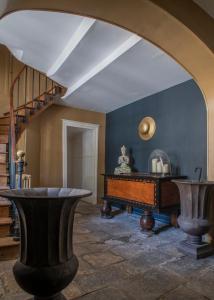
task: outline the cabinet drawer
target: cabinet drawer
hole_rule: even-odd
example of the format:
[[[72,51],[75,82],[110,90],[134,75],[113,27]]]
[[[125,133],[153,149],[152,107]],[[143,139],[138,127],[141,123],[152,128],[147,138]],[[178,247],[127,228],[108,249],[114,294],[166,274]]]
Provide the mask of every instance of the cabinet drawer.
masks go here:
[[[142,181],[135,181],[115,179],[110,178],[112,179],[107,179],[107,196],[120,198],[125,199],[131,201],[131,200],[142,203],[151,205],[155,205],[155,183]]]

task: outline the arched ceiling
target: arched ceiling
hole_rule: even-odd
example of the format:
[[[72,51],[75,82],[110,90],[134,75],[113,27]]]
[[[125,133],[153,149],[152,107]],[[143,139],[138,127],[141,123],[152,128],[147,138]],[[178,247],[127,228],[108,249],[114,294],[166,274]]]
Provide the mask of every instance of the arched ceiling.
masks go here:
[[[0,42],[8,47],[19,60],[45,73],[50,77],[68,88],[66,96],[63,100],[63,103],[81,108],[103,112],[108,112],[142,98],[156,93],[183,82],[191,78],[187,72],[170,57],[154,45],[134,34],[119,27],[94,19],[65,13],[38,11],[19,11],[11,14],[0,20]]]

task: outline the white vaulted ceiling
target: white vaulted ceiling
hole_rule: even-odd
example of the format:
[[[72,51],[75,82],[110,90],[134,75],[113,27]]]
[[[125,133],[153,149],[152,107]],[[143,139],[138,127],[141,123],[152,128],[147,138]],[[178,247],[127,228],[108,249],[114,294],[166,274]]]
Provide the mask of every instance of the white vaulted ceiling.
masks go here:
[[[0,43],[6,45],[19,60],[45,73],[50,77],[68,88],[62,103],[76,107],[102,112],[108,112],[142,98],[156,93],[183,82],[191,78],[189,74],[169,56],[153,45],[140,37],[125,30],[110,24],[89,18],[63,13],[32,11],[21,11],[7,16],[0,21]]]

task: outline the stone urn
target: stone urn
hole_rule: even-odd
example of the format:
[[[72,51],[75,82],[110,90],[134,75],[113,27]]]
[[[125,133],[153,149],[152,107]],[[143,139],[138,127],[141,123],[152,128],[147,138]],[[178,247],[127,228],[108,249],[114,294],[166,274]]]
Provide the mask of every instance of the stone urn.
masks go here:
[[[209,232],[211,225],[209,219],[209,212],[211,201],[214,201],[214,182],[208,181],[181,180],[180,180],[172,180],[178,186],[180,194],[181,208],[181,213],[178,219],[178,223],[180,227],[187,235],[187,239],[181,242],[179,248],[183,252],[193,256],[196,258],[200,258],[208,256],[214,253],[214,249],[213,246],[202,241],[202,236]]]
[[[80,189],[62,188],[32,188],[34,189],[11,190],[5,191],[0,193],[1,196],[10,200],[14,201],[17,208],[20,220],[21,240],[21,248],[20,259],[14,264],[13,272],[16,280],[20,287],[27,292],[35,296],[33,299],[38,300],[58,300],[65,299],[61,292],[73,279],[78,269],[78,261],[73,252],[72,238],[73,232],[73,225],[75,209],[79,200],[92,194],[90,191]]]

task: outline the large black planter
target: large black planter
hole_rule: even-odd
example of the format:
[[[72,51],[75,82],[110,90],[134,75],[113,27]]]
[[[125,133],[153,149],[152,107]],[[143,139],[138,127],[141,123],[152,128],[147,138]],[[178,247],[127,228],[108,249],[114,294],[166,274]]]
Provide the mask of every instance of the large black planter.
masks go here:
[[[211,226],[209,219],[209,213],[211,201],[214,201],[214,182],[206,181],[180,180],[172,180],[179,187],[181,206],[181,213],[178,219],[178,223],[180,227],[187,235],[187,239],[181,242],[179,249],[185,253],[193,256],[196,258],[200,258],[208,256],[214,253],[213,246],[202,241],[202,236],[207,233],[208,233]]]
[[[15,278],[20,287],[27,292],[35,296],[34,300],[60,300],[64,298],[60,292],[73,280],[78,268],[78,261],[73,252],[72,238],[73,232],[73,224],[75,209],[78,202],[81,198],[91,195],[90,191],[78,189],[54,188],[33,188],[35,189],[11,190],[0,193],[1,196],[13,200],[19,213],[21,232],[21,250],[20,259],[15,264],[13,270]]]

